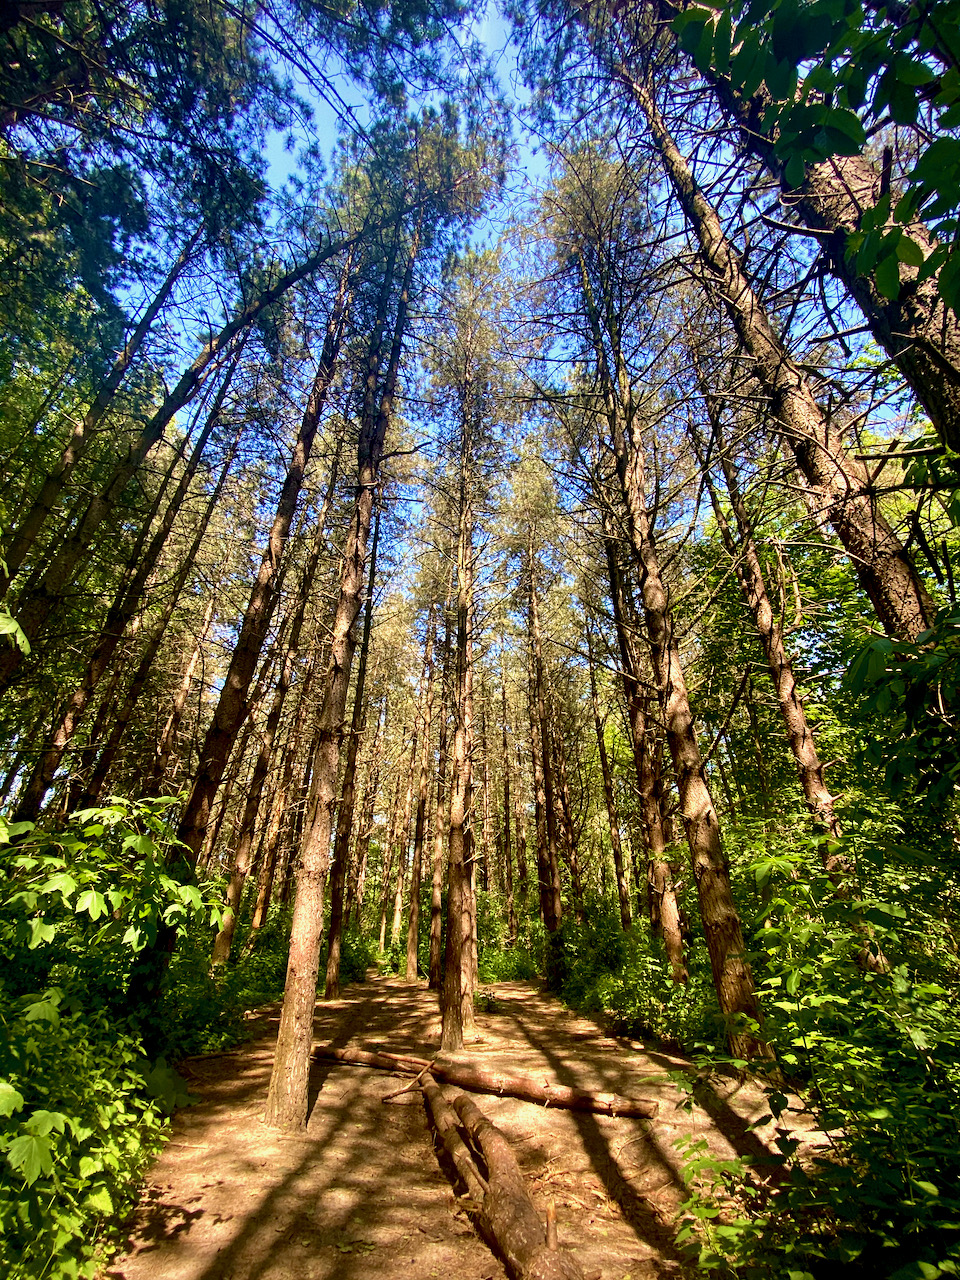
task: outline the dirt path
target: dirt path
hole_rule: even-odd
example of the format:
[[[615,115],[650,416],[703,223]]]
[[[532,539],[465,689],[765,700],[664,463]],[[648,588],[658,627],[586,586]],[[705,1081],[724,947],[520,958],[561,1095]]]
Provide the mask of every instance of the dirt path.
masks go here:
[[[404,1082],[369,1068],[318,1061],[313,1070],[307,1135],[280,1136],[261,1125],[278,1015],[264,1015],[260,1037],[231,1055],[193,1060],[185,1067],[200,1103],[175,1117],[173,1138],[152,1170],[131,1226],[127,1253],[107,1271],[112,1280],[445,1280],[499,1280],[505,1271],[476,1234],[436,1159],[418,1091],[381,1102]],[[510,1099],[476,1095],[477,1104],[510,1138],[539,1207],[555,1199],[561,1246],[573,1250],[589,1280],[658,1280],[683,1274],[671,1225],[683,1188],[675,1139],[684,1134],[702,1135],[717,1154],[756,1151],[773,1137],[769,1126],[750,1133],[746,1126],[764,1113],[758,1091],[731,1081],[701,1087],[693,1110],[665,1074],[684,1061],[610,1036],[527,983],[507,983],[487,989],[494,999],[490,1012],[478,1015],[478,1036],[459,1057],[478,1065],[529,1073],[551,1082],[658,1100],[660,1113],[652,1122],[564,1112]],[[318,1005],[314,1031],[318,1043],[430,1055],[440,1041],[435,997],[422,986],[381,978],[348,988],[340,1001]]]

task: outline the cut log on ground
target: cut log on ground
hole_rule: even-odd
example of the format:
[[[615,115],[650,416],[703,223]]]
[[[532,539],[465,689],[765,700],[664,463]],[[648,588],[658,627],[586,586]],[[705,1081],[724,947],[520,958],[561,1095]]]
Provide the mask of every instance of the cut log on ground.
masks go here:
[[[427,1075],[419,1079],[419,1087],[422,1091],[430,1119],[437,1135],[471,1198],[479,1210],[489,1186],[476,1168],[473,1158],[460,1133],[456,1114],[431,1076]]]
[[[415,1057],[378,1052],[317,1046],[313,1050],[315,1058],[368,1066],[413,1075],[429,1070],[435,1079],[475,1092],[509,1096],[551,1107],[623,1117],[651,1118],[657,1114],[658,1104],[652,1101],[627,1098],[608,1093],[594,1093],[564,1086],[541,1083],[524,1076],[511,1076],[458,1064],[446,1065]]]
[[[464,1094],[457,1095],[450,1106],[429,1073],[420,1081],[426,1103],[438,1135],[479,1207],[479,1225],[484,1235],[502,1258],[510,1275],[517,1280],[585,1280],[582,1270],[573,1257],[557,1250],[555,1240],[551,1242],[527,1190],[516,1159],[506,1138]],[[487,1178],[483,1178],[457,1127],[457,1115],[468,1133],[486,1168]]]

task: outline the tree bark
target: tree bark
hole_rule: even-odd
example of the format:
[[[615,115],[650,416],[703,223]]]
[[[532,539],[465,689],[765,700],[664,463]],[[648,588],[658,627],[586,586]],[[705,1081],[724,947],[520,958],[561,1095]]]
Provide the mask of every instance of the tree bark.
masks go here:
[[[418,975],[420,896],[424,838],[426,823],[430,768],[432,753],[431,731],[434,696],[434,667],[433,654],[436,623],[435,611],[431,607],[428,618],[421,687],[426,689],[423,698],[423,721],[419,780],[411,867],[405,977],[407,982],[415,982]]]
[[[376,412],[375,407],[377,375],[380,367],[380,334],[390,289],[384,287],[376,337],[368,361],[358,446],[356,499],[345,545],[340,591],[334,619],[320,721],[320,736],[314,766],[308,824],[305,829],[292,924],[288,967],[275,1061],[268,1094],[265,1122],[272,1127],[304,1129],[307,1119],[309,1057],[324,916],[324,898],[343,723],[356,638],[353,627],[361,609],[367,544],[387,429],[391,418],[407,318],[410,291],[420,232],[413,237],[399,297],[392,346]],[[392,282],[398,233],[385,276],[385,286]]]
[[[690,168],[663,123],[648,87],[628,76],[627,84],[647,119],[653,139],[675,193],[699,241],[703,261],[742,344],[753,360],[753,372],[769,399],[772,420],[792,449],[797,465],[825,505],[827,515],[886,631],[895,638],[913,640],[934,622],[935,608],[904,547],[878,510],[865,466],[846,454],[839,440],[834,438],[803,373],[779,340],[738,258],[722,230],[718,215],[697,186]]]
[[[444,805],[448,762],[449,705],[451,690],[450,671],[452,647],[451,643],[452,631],[449,598],[444,607],[444,633],[441,667],[437,771],[437,785],[432,873],[429,969],[428,988],[440,992],[443,979],[443,937],[442,896],[444,864],[443,860],[444,838],[449,828],[448,806]]]
[[[93,401],[81,420],[77,422],[60,459],[45,479],[39,491],[20,523],[13,532],[0,560],[0,600],[5,596],[11,582],[26,559],[93,436],[106,415],[130,365],[140,349],[154,322],[168,300],[177,281],[196,248],[202,229],[198,229],[187,241],[98,390]]]
[[[321,264],[356,245],[361,236],[354,236],[321,249],[300,266],[287,271],[273,286],[265,290],[242,309],[208,341],[151,418],[101,491],[92,498],[80,519],[35,583],[28,583],[20,600],[17,619],[28,640],[33,643],[64,592],[102,523],[113,511],[129,482],[176,415],[196,394],[216,362],[264,311],[296,284],[314,272]],[[0,654],[0,693],[6,689],[20,664],[23,655],[17,647]]]
[[[373,610],[373,600],[380,527],[380,509],[378,505],[375,517],[369,563],[363,630],[358,656],[353,709],[337,820],[332,867],[328,943],[328,956],[325,978],[324,999],[336,999],[340,992],[340,967],[343,918],[344,889],[349,861],[350,839],[354,820],[357,766],[366,712],[365,689]]]
[[[186,846],[188,858],[196,859],[231,745],[246,713],[248,692],[276,604],[276,583],[320,420],[320,416],[337,363],[349,303],[352,255],[348,255],[342,269],[338,292],[328,320],[321,356],[277,504],[266,546],[243,617],[240,632],[201,753],[200,765],[178,827],[178,839]],[[331,497],[337,469],[335,461],[327,494]]]
[[[298,587],[297,598],[278,680],[262,734],[256,760],[248,787],[229,879],[221,927],[214,940],[212,962],[214,966],[225,964],[230,956],[243,891],[252,866],[253,844],[257,817],[260,810],[263,789],[273,759],[275,742],[287,695],[292,683],[306,613],[324,546],[324,525],[322,521],[318,527],[312,548]],[[277,641],[279,646],[286,624],[281,624]]]
[[[859,229],[864,212],[875,207],[881,195],[883,176],[865,156],[838,156],[807,166],[803,183],[795,189],[786,182],[784,162],[775,149],[779,131],[761,125],[766,101],[763,88],[747,101],[732,88],[729,78],[710,69],[702,73],[712,86],[723,109],[734,122],[746,153],[756,158],[782,184],[782,200],[802,225],[825,234],[819,239],[832,273],[844,284],[862,312],[876,341],[896,363],[945,445],[960,452],[960,320],[940,297],[936,276],[917,284],[918,268],[901,265],[902,286],[897,299],[888,299],[879,292],[872,276],[859,273],[847,254],[847,236]],[[936,246],[925,225],[916,221],[905,228],[927,258]],[[655,0],[654,9],[668,25],[685,4]],[[636,80],[627,73],[624,82],[635,93]]]
[[[95,692],[143,598],[149,580],[157,566],[185,496],[199,466],[206,445],[219,419],[224,399],[237,364],[235,359],[221,386],[216,401],[164,513],[164,517],[136,567],[130,564],[89,659],[81,682],[71,695],[63,718],[36,767],[18,807],[25,820],[33,820]],[[120,712],[115,718],[108,744],[121,735],[150,671],[169,622],[197,556],[210,519],[221,496],[239,443],[239,431],[227,456],[192,543],[178,571],[158,625],[154,629]],[[91,785],[81,803],[100,794]],[[112,760],[111,754],[102,770],[101,783]],[[145,522],[143,533],[148,534],[149,521]],[[101,772],[99,763],[95,776]]]

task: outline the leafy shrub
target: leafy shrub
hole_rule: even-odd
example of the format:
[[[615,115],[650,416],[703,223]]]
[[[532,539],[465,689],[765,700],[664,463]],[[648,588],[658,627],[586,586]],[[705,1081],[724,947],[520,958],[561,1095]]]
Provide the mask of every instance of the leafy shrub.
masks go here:
[[[367,970],[375,963],[373,947],[369,939],[358,930],[351,928],[343,936],[341,946],[341,982],[364,982]]]
[[[922,1280],[960,1273],[960,1031],[956,1023],[957,989],[917,973],[917,954],[904,908],[865,891],[847,900],[838,898],[824,877],[809,873],[799,857],[765,864],[759,871],[774,880],[767,926],[756,937],[761,997],[767,1015],[765,1030],[777,1050],[779,1063],[809,1098],[818,1127],[830,1135],[828,1156],[803,1166],[796,1157],[798,1142],[784,1124],[778,1139],[784,1175],[765,1191],[748,1161],[717,1162],[701,1150],[687,1153],[692,1188],[685,1234],[702,1270],[753,1280],[786,1273],[784,1258],[795,1275],[832,1274],[840,1266],[871,1279]],[[886,972],[872,971],[857,960],[863,955],[865,924],[890,962]],[[787,1101],[778,1083],[767,1088],[769,1114],[780,1121]]]
[[[43,993],[13,997],[0,991],[0,1154],[0,1272],[11,1280],[27,1280],[92,1277],[101,1266],[113,1223],[137,1199],[139,1174],[162,1146],[164,1126],[160,1096],[177,1101],[176,1078],[168,1071],[153,1069],[140,1053],[138,1040],[104,1013],[84,1011],[65,1000],[62,992],[51,988]]]
[[[95,1274],[110,1242],[110,1226],[137,1197],[137,1177],[162,1144],[162,1112],[187,1099],[181,1084],[162,1059],[152,1064],[144,1055],[136,1021],[130,1016],[133,975],[157,947],[163,931],[186,934],[193,920],[205,930],[219,919],[219,907],[193,884],[177,878],[167,867],[177,848],[163,816],[168,802],[112,800],[105,806],[75,814],[65,829],[52,833],[0,820],[0,872],[8,889],[0,904],[0,949],[5,983],[0,998],[0,1271],[19,1280],[58,1280]]]
[[[490,983],[512,981],[535,981],[542,976],[538,968],[536,958],[530,950],[518,945],[512,948],[498,949],[485,948],[481,953],[479,960],[479,980],[483,983]]]
[[[90,1003],[100,1002],[124,1012],[132,975],[138,963],[156,946],[161,930],[184,930],[195,917],[212,926],[220,921],[219,901],[212,885],[205,894],[194,884],[176,877],[168,867],[178,848],[163,817],[170,800],[133,802],[113,798],[106,806],[77,812],[63,831],[45,832],[28,823],[10,824],[0,817],[0,873],[13,890],[0,901],[0,954],[6,962],[8,979],[21,993],[45,986],[56,965],[58,985],[82,991]]]
[[[702,948],[692,949],[688,958],[690,975],[685,987],[674,983],[661,946],[642,925],[624,932],[616,909],[596,903],[583,924],[569,917],[562,924],[555,941],[555,974],[559,976],[558,993],[572,1007],[605,1017],[614,1028],[627,1034],[657,1038],[690,1049],[701,1043],[716,1044],[722,1040],[723,1029],[708,965],[700,955]]]

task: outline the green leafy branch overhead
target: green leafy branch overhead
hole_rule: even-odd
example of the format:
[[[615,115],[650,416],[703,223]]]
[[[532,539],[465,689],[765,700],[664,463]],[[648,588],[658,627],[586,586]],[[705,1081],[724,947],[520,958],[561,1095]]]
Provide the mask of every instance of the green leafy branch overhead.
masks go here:
[[[860,273],[874,272],[879,292],[896,299],[902,286],[900,264],[919,270],[918,281],[936,277],[942,299],[956,311],[960,306],[960,135],[960,3],[956,0],[935,0],[931,3],[872,3],[868,0],[739,0],[731,4],[685,7],[673,22],[682,46],[699,68],[727,78],[734,93],[751,104],[759,130],[772,142],[787,185],[801,188],[808,165],[861,153],[873,128],[889,123],[915,129],[917,157],[903,177],[904,191],[882,190],[879,203],[864,213],[860,228],[849,237],[848,252]],[[937,241],[929,254],[908,231],[920,220]]]

